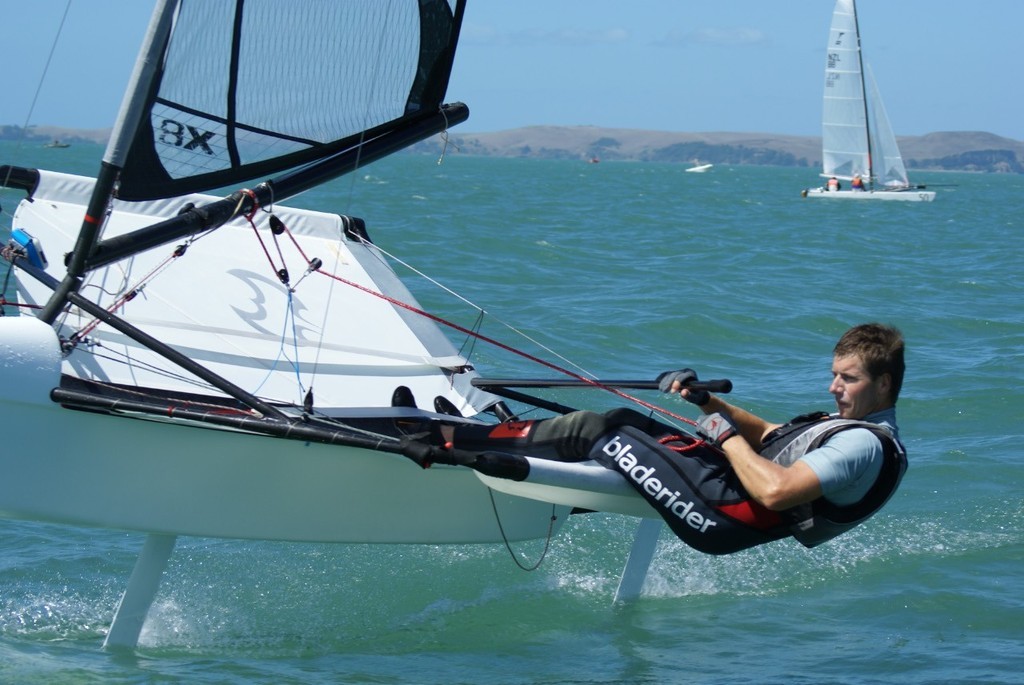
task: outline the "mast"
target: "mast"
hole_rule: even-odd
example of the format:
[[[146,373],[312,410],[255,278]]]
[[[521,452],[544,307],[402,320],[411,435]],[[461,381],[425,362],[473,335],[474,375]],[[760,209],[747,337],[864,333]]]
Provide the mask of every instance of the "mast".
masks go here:
[[[135,135],[143,114],[146,98],[161,59],[172,25],[172,19],[180,0],[158,0],[116,122],[78,236],[74,250],[70,256],[66,276],[37,317],[49,324],[54,322],[67,301],[69,295],[78,291],[86,271],[86,263],[99,239],[102,226],[132,139]]]
[[[859,21],[856,8],[856,0],[850,0],[854,23],[861,91],[864,114],[864,132],[866,137],[867,153],[867,173],[869,182],[873,190],[874,184],[873,155],[868,100],[865,81],[865,74],[859,27]]]

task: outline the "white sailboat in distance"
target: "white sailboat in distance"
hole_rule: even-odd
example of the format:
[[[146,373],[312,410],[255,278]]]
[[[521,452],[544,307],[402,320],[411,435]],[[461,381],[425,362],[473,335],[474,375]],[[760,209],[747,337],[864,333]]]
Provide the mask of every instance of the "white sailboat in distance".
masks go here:
[[[833,199],[923,201],[934,201],[935,192],[926,190],[925,186],[911,184],[873,76],[863,60],[855,0],[836,0],[827,48],[823,106],[822,150],[823,177],[827,179],[825,186],[805,189],[801,194],[805,197]]]

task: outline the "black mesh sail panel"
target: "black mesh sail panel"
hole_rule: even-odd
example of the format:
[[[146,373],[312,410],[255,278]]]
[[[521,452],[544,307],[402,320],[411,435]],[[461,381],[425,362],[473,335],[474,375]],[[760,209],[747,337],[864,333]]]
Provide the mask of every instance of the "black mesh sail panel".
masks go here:
[[[306,165],[348,150],[439,110],[447,87],[462,12],[460,0],[181,0],[138,128],[131,142],[117,194],[123,200],[153,199],[218,188]]]

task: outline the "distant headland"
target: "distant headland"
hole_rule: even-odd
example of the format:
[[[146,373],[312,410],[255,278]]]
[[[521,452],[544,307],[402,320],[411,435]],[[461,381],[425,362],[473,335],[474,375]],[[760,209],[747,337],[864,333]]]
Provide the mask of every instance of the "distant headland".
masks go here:
[[[557,159],[648,161],[692,164],[695,160],[718,165],[764,165],[821,168],[821,138],[816,136],[797,136],[766,133],[732,133],[724,132],[694,133],[605,128],[586,126],[532,126],[490,133],[449,133],[449,154],[453,146],[462,154],[488,156]],[[906,164],[910,169],[925,170],[1024,173],[1024,143],[985,132],[938,132],[919,136],[902,136],[897,138]],[[435,138],[418,143],[413,150],[440,153],[445,143]]]
[[[757,133],[737,133],[719,132],[695,133],[605,128],[590,126],[530,126],[497,132],[475,133],[449,132],[448,154],[546,159],[645,161],[693,164],[693,160],[720,165],[766,165],[820,168],[821,137]],[[984,132],[938,132],[917,136],[899,136],[898,140],[906,165],[915,170],[967,171],[1005,173],[1024,173],[1024,142]],[[19,126],[0,125],[0,141],[21,139],[42,144],[56,139],[66,143],[106,143],[111,130],[86,130],[34,125],[25,132]],[[436,136],[411,147],[411,152],[439,154],[446,143]]]

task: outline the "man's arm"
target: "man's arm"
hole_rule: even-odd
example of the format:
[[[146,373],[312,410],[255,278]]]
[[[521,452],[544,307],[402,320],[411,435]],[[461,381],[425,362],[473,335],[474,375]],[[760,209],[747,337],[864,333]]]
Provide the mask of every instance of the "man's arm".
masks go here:
[[[727,439],[721,444],[721,448],[747,492],[751,497],[770,510],[779,511],[817,499],[822,496],[822,487],[817,475],[807,464],[799,460],[788,466],[783,466],[760,456],[743,437],[737,434]]]
[[[818,499],[823,494],[820,480],[811,467],[799,460],[789,466],[782,466],[760,456],[757,452],[761,447],[764,436],[782,424],[770,423],[760,417],[711,395],[708,401],[699,407],[704,414],[717,413],[728,416],[739,432],[719,445],[750,496],[770,510],[782,510]],[[688,391],[682,393],[685,398]]]
[[[743,437],[752,447],[755,452],[761,448],[763,439],[766,434],[781,425],[770,423],[760,417],[740,408],[730,404],[719,397],[714,395],[709,395],[709,400],[699,407],[704,414],[719,413],[729,417]],[[690,391],[684,389],[681,394],[685,400]]]

